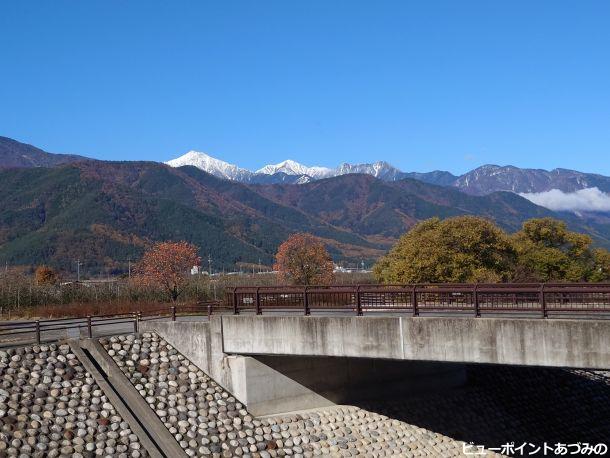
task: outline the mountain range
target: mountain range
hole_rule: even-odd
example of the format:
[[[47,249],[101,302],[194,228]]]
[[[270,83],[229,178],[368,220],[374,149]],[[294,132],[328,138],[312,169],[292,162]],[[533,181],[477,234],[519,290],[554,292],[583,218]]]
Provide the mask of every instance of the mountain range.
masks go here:
[[[409,178],[435,185],[453,187],[469,194],[483,195],[499,191],[506,191],[522,194],[542,193],[554,190],[571,193],[584,189],[596,188],[605,193],[610,193],[610,177],[597,174],[558,168],[551,170],[521,168],[509,165],[484,165],[458,176],[447,171],[415,172],[404,172],[384,161],[360,164],[343,163],[335,168],[316,166],[309,167],[292,160],[264,166],[254,172],[198,151],[190,151],[179,157],[165,162],[172,167],[193,166],[220,178],[250,184],[303,184],[321,179],[350,174],[366,174],[385,181],[396,181]],[[68,154],[53,154],[9,138],[0,136],[0,168],[33,167],[48,167],[75,162],[95,160],[84,156]]]
[[[22,143],[7,137],[0,136],[0,169],[8,168],[27,167],[48,167],[75,162],[83,160],[93,160],[82,156],[67,154],[52,154],[31,145]]]
[[[487,166],[450,180],[447,172],[398,175],[404,173],[384,163],[357,165],[344,164],[336,169],[304,166],[288,161],[252,172],[198,153],[177,158],[197,164],[142,162],[97,161],[80,156],[58,156],[4,137],[0,139],[0,263],[31,265],[46,263],[67,271],[73,270],[77,259],[85,263],[83,269],[90,274],[126,272],[129,259],[136,260],[151,242],[162,240],[188,240],[197,245],[203,258],[211,257],[214,269],[231,268],[240,263],[261,263],[270,265],[279,244],[291,233],[305,231],[324,239],[335,261],[357,264],[364,258],[369,265],[417,221],[435,216],[442,218],[466,214],[487,216],[509,231],[516,231],[525,219],[548,216],[564,219],[572,229],[590,233],[598,245],[610,246],[610,217],[602,212],[577,215],[573,212],[549,210],[519,195],[521,189],[537,191],[560,185],[567,193],[596,187],[607,190],[607,177],[568,171],[550,172]],[[510,192],[491,190],[497,186],[510,186]]]
[[[245,183],[260,184],[274,184],[279,183],[302,184],[321,179],[350,174],[366,174],[387,181],[393,181],[405,178],[415,178],[435,184],[452,181],[458,178],[447,172],[433,172],[429,174],[412,174],[417,176],[402,172],[385,161],[380,161],[369,164],[354,164],[344,163],[334,169],[318,166],[309,167],[289,159],[279,163],[267,165],[253,172],[251,171],[212,157],[205,153],[194,151],[189,152],[175,159],[165,162],[169,166],[178,167],[189,165],[194,166],[217,177]]]
[[[482,195],[500,191],[506,191],[523,194],[547,192],[555,189],[564,192],[574,192],[578,190],[597,187],[602,192],[610,192],[610,177],[597,174],[586,173],[565,169],[554,169],[550,171],[539,169],[524,169],[512,166],[484,165],[459,176],[446,171],[418,172],[404,172],[384,161],[378,161],[373,163],[355,164],[344,163],[333,169],[319,166],[308,167],[292,160],[287,160],[277,164],[265,166],[254,172],[212,157],[203,152],[191,151],[184,155],[167,162],[172,167],[191,165],[218,177],[244,183],[262,184],[287,183],[303,184],[321,179],[350,174],[366,174],[385,181],[395,181],[410,178],[436,185],[452,187],[473,195]]]

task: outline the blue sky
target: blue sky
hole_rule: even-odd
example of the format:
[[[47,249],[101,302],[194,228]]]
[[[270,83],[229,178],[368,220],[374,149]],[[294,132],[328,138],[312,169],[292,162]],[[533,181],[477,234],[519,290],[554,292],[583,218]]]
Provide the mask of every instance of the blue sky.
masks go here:
[[[235,1],[225,2],[85,1],[22,1],[0,3],[0,134],[56,152],[73,152],[104,159],[167,160],[193,148],[252,169],[289,158],[311,165],[333,166],[343,161],[366,162],[384,159],[406,171],[449,170],[457,174],[486,163],[546,168],[561,167],[610,174],[610,1],[429,1]]]

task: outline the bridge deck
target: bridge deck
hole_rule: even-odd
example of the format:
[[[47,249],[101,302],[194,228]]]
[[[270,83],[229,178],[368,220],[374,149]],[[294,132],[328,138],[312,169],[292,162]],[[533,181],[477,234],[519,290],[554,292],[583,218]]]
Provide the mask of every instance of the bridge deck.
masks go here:
[[[223,348],[226,353],[245,354],[327,356],[500,364],[610,369],[610,320],[600,320],[483,318],[379,316],[352,317],[344,316],[227,316],[214,318],[222,321],[222,336]]]

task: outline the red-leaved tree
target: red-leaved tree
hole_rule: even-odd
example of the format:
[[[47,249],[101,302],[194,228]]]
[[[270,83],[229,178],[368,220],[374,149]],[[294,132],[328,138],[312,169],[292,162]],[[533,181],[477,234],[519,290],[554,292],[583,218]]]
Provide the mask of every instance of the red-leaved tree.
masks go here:
[[[37,267],[35,273],[35,280],[38,285],[55,285],[58,281],[59,277],[56,271],[50,267],[42,265]]]
[[[194,266],[199,265],[200,259],[198,255],[196,246],[184,241],[179,242],[163,242],[157,243],[151,248],[146,251],[140,261],[136,266],[134,272],[134,280],[142,285],[160,288],[165,292],[172,301],[176,301],[179,296],[186,281],[190,269]]]
[[[329,284],[333,282],[334,278],[333,270],[334,266],[331,258],[325,247],[324,243],[318,238],[308,233],[300,233],[292,235],[284,242],[280,246],[276,255],[276,261],[274,266],[274,270],[278,271],[282,281],[298,285]]]

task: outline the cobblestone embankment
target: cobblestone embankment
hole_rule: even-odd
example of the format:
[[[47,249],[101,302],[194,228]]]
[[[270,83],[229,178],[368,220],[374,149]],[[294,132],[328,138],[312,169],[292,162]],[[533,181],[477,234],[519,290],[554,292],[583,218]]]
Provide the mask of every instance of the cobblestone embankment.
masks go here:
[[[111,457],[136,458],[148,456],[137,437],[108,400],[106,396],[67,345],[49,344],[0,350],[0,457],[55,457],[62,456],[83,457],[106,456]]]
[[[242,404],[155,333],[144,333],[140,338],[130,335],[99,339],[102,345],[163,422],[189,456],[258,457],[294,456],[299,457],[326,456],[340,457],[355,456],[426,456],[441,457],[462,456],[462,443],[444,435],[353,406],[339,406],[305,413],[261,419],[252,418]]]

